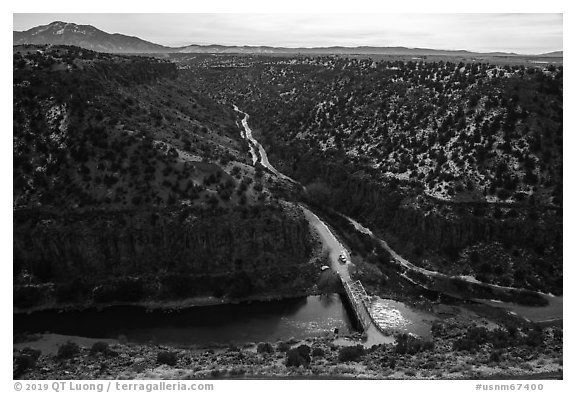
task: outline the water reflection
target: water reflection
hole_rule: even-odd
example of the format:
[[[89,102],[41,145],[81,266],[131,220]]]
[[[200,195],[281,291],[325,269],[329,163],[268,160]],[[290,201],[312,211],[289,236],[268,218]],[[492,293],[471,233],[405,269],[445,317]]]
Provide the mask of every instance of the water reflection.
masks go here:
[[[239,343],[284,340],[291,338],[301,339],[323,335],[337,328],[344,333],[350,331],[352,326],[345,309],[338,295],[334,294],[268,302],[260,302],[192,308],[171,312],[160,311],[148,312],[139,307],[114,307],[99,311],[93,309],[79,312],[39,312],[28,315],[14,315],[14,332],[42,332],[47,331],[61,334],[100,338],[116,338],[120,335],[124,335],[132,342],[145,343],[150,342],[169,345],[190,345],[214,343]]]

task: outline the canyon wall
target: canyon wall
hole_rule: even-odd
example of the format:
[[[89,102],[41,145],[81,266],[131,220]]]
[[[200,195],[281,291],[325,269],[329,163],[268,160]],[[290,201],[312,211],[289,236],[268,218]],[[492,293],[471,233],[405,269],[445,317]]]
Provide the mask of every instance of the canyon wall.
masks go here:
[[[140,282],[137,297],[164,291],[170,297],[206,294],[240,296],[291,288],[304,289],[313,282],[313,269],[309,262],[312,250],[309,225],[297,209],[277,206],[206,212],[200,209],[142,210],[74,213],[62,214],[30,210],[14,212],[14,264],[15,284],[26,284],[22,276],[31,277],[35,284],[54,283],[57,287],[80,281],[84,289],[96,288],[101,285],[124,286]],[[231,286],[239,284],[242,288],[231,290]]]

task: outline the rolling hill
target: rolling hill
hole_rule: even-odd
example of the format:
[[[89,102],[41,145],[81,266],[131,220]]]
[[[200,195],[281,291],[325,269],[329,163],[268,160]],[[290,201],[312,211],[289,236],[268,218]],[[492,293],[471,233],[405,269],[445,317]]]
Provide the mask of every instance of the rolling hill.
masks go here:
[[[342,46],[320,47],[301,47],[297,48],[264,46],[257,46],[201,45],[193,44],[181,47],[167,47],[143,40],[139,38],[116,33],[112,34],[103,31],[89,25],[81,25],[59,21],[55,21],[47,25],[38,26],[25,31],[13,31],[13,45],[25,44],[72,45],[100,52],[115,53],[196,53],[235,54],[327,55],[375,55],[398,56],[463,56],[467,57],[480,56],[505,57],[525,57],[514,53],[498,52],[483,53],[464,50],[442,50],[421,48],[366,46],[348,47]],[[540,55],[534,55],[534,57],[563,57],[562,50]]]

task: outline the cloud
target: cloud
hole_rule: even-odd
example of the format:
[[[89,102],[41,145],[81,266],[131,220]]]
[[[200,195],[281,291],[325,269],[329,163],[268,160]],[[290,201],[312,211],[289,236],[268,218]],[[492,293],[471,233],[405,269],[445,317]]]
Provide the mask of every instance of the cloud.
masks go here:
[[[278,14],[14,14],[14,29],[21,30],[56,20],[60,20],[83,24],[91,24],[105,31],[133,35],[154,42],[171,46],[181,46],[191,44],[260,45],[299,47],[306,46],[400,46],[445,49],[465,49],[473,51],[511,51],[521,53],[538,53],[563,49],[563,14],[384,14],[380,13],[324,14]]]

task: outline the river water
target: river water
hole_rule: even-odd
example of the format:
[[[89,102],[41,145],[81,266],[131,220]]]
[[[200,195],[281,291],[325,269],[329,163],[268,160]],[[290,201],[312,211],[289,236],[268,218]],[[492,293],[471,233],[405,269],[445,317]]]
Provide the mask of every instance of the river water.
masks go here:
[[[326,335],[336,329],[345,334],[354,330],[354,324],[350,319],[347,308],[338,294],[332,294],[292,299],[199,307],[193,307],[176,311],[147,311],[144,307],[128,306],[116,306],[99,310],[94,309],[66,312],[46,311],[14,315],[14,332],[24,332],[37,333],[46,332],[95,338],[116,338],[123,334],[129,342],[184,346],[217,344],[271,342],[293,338],[299,340],[310,337]],[[431,324],[435,318],[432,314],[411,308],[403,303],[388,299],[372,298],[371,312],[381,329],[415,334],[424,337],[429,337]],[[348,250],[343,246],[325,223],[305,206],[300,205],[310,224],[320,236],[324,249],[328,251],[332,269],[349,281],[348,264],[342,264],[337,260],[340,254],[350,255]],[[253,164],[259,162],[276,176],[295,183],[292,179],[278,171],[269,162],[265,150],[252,135],[252,131],[247,124],[249,116],[234,106],[235,110],[244,115],[242,122],[244,128],[242,136],[249,141]],[[562,318],[562,297],[552,298],[551,304],[546,308],[514,306],[510,311],[535,320]],[[382,335],[372,324],[367,333],[367,345],[393,341],[393,337]],[[408,268],[430,275],[440,274],[413,265],[390,250],[395,258]],[[350,219],[358,231],[374,236],[370,230]],[[508,304],[485,301],[493,306],[508,308]]]
[[[93,309],[66,312],[46,311],[14,315],[14,332],[40,333],[45,332],[93,338],[117,338],[121,335],[126,337],[129,342],[182,346],[237,343],[236,344],[306,338],[325,335],[337,329],[342,334],[353,332],[355,324],[350,319],[348,309],[338,294],[271,301],[196,307],[173,311],[151,311],[135,306],[113,306],[101,310]],[[430,321],[419,312],[401,303],[383,299],[376,299],[375,313],[386,328],[427,336],[430,331]],[[338,257],[342,254],[349,256],[349,252],[321,219],[304,206],[300,206],[311,225],[319,235],[325,249],[329,252],[332,269],[338,272],[344,279],[349,280],[348,265],[338,262]],[[253,163],[259,162],[276,176],[295,183],[292,179],[278,171],[269,162],[265,150],[253,136],[247,122],[249,116],[235,107],[236,111],[244,115],[242,136],[248,140]],[[367,333],[368,338],[366,346],[393,341],[393,337],[385,337],[372,326]]]
[[[402,303],[388,299],[373,298],[372,300],[370,312],[378,326],[377,328],[372,322],[365,332],[367,339],[364,345],[369,346],[376,344],[393,342],[392,332],[404,332],[426,337],[430,336],[431,324],[435,317],[431,314],[414,309]],[[348,269],[350,265],[350,252],[342,244],[326,224],[315,214],[303,205],[299,205],[310,225],[320,237],[324,250],[328,252],[331,268],[346,282],[352,282]],[[253,137],[253,133],[248,124],[249,115],[234,105],[235,110],[244,116],[242,122],[244,129],[242,136],[248,141],[254,164],[259,161],[263,166],[280,178],[299,184],[289,177],[280,172],[270,164],[266,152],[260,143]],[[348,262],[341,264],[339,260],[340,255],[346,255]],[[381,331],[387,331],[391,333],[384,335]]]
[[[265,302],[258,302],[196,307],[175,311],[147,311],[144,307],[126,306],[113,306],[99,311],[95,309],[68,312],[46,311],[14,315],[14,332],[40,333],[45,332],[94,338],[117,338],[121,335],[125,335],[129,342],[182,346],[217,344],[243,344],[253,342],[299,339],[324,335],[338,329],[341,334],[353,331],[353,325],[338,294],[331,294]]]

